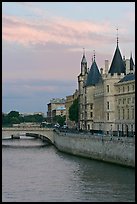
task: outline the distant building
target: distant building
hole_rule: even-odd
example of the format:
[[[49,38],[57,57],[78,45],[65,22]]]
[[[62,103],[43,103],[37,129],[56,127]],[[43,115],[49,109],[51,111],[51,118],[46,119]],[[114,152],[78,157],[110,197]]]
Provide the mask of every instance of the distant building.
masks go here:
[[[102,67],[99,71],[95,58],[95,53],[90,69],[88,69],[87,64],[86,58],[84,52],[81,62],[81,71],[78,77],[79,109],[79,128],[83,130],[100,132],[111,133],[118,135],[133,135],[135,131],[135,67],[132,56],[131,54],[130,59],[125,59],[125,57],[122,58],[117,39],[117,44],[115,52],[112,61],[110,68],[108,60],[105,60],[105,65],[104,72]]]
[[[42,112],[34,112],[34,115],[40,115],[44,117],[44,113]]]
[[[56,115],[60,115],[62,116],[66,115],[65,100],[64,98],[54,98],[49,101],[51,102],[47,104],[48,108],[47,115],[47,122],[48,122],[52,123],[53,121],[53,117],[58,116]]]
[[[65,104],[64,106],[60,106],[54,109],[53,109],[52,113],[52,117],[59,116],[59,115],[62,116],[66,116],[66,111]]]
[[[24,117],[24,116],[35,115],[42,115],[44,118],[44,113],[42,112],[32,112],[34,113],[30,112],[31,113],[27,112],[29,113],[20,113],[20,115]]]

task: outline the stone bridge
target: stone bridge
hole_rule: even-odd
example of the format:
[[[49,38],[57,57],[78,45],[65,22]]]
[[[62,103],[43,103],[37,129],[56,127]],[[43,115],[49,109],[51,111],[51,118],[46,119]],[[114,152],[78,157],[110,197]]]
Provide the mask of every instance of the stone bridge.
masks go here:
[[[3,137],[7,135],[9,135],[10,136],[19,134],[20,135],[32,136],[33,138],[33,136],[37,138],[39,138],[45,141],[46,140],[48,140],[46,141],[53,144],[54,143],[53,138],[53,128],[40,128],[36,127],[38,128],[32,127],[15,127],[17,128],[13,127],[8,128],[4,127],[6,128],[2,128],[2,133]]]

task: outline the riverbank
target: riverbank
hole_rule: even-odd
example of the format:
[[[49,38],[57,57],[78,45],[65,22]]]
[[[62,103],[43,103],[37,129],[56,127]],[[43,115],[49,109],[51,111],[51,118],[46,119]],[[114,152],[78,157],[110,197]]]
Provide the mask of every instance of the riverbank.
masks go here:
[[[83,134],[73,134],[56,131],[55,131],[53,136],[54,138],[54,144],[58,150],[75,155],[93,159],[114,163],[126,166],[135,167],[135,138],[120,137],[102,136]]]

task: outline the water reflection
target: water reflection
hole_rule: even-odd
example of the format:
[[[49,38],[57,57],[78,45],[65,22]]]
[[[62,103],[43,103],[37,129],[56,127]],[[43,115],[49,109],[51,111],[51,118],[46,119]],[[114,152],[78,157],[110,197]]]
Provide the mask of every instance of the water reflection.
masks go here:
[[[20,135],[20,139],[13,139],[6,137],[8,138],[3,138],[2,141],[2,147],[5,148],[31,148],[40,147],[44,147],[48,145],[49,144],[45,142],[38,138],[28,137],[23,136],[22,138]]]
[[[133,168],[127,167],[122,166],[94,160],[84,158],[73,156],[72,155],[70,159],[70,155],[62,153],[58,153],[63,159],[67,160],[67,159],[75,162],[78,163],[77,167],[73,172],[74,176],[78,178],[77,180],[77,184],[76,188],[78,188],[81,192],[82,196],[85,201],[100,202],[110,201],[134,201],[135,199],[135,171]]]
[[[1,142],[5,144],[6,143],[14,148],[2,148],[2,196],[3,202],[116,202],[127,202],[135,201],[135,171],[134,169],[121,166],[84,158],[75,156],[60,152],[53,146],[48,146],[42,147],[43,144],[41,140],[32,138],[28,140],[5,140]],[[25,148],[29,146],[32,148]]]

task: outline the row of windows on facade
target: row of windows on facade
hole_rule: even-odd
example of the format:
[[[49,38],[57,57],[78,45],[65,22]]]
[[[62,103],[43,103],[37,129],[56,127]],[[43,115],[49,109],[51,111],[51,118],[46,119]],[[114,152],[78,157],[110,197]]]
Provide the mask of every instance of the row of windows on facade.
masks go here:
[[[84,106],[85,106],[85,109],[87,109],[88,105],[86,104],[87,105],[82,105],[81,106],[81,111],[83,109],[84,111]],[[91,111],[93,108],[93,103],[91,104],[89,104]],[[83,108],[82,109],[82,107],[83,107]]]
[[[117,130],[119,133],[119,130],[126,131],[127,129],[127,128],[132,132],[133,132],[134,126],[133,124],[118,124],[117,126]],[[103,129],[102,128],[102,124],[99,124],[99,130]],[[94,125],[92,123],[92,129],[94,129]],[[111,127],[110,131],[112,131],[112,124]],[[89,130],[90,129],[90,125],[88,125]]]
[[[119,109],[118,112],[118,118],[119,120],[123,119],[127,120],[125,119],[130,120],[135,118],[134,115],[134,109],[130,109],[132,110],[130,111],[129,109],[121,109],[123,110]],[[107,113],[107,120],[110,120],[110,113]],[[126,113],[127,111],[127,115]],[[131,114],[129,113],[131,112]]]
[[[121,104],[127,104],[125,103],[130,104],[130,101],[133,105],[135,102],[135,97],[131,97],[133,98],[122,98],[118,99],[118,104],[121,105],[119,104],[123,105]]]
[[[133,98],[121,98],[117,100],[119,105],[126,104],[127,103],[128,104],[132,103],[133,105],[135,102],[135,97],[131,97]],[[107,109],[111,108],[110,107],[110,102],[107,102]],[[93,107],[93,104],[90,104],[90,108],[92,111]],[[87,103],[85,106],[86,110],[87,108]],[[85,103],[86,101],[86,96],[85,98]],[[84,105],[83,104],[83,106],[84,106]]]
[[[134,126],[133,124],[127,124],[129,125],[125,124],[118,124],[117,127],[117,131],[120,131],[118,130],[122,129],[122,131],[126,130],[128,128],[130,130],[132,131],[130,132],[133,132]],[[121,125],[121,128],[120,127]]]
[[[118,124],[117,126],[117,130],[119,133],[119,130],[126,131],[127,129],[127,128],[132,132],[133,132],[134,126],[133,124]],[[99,124],[99,130],[103,129],[102,128],[102,124]],[[90,130],[90,126],[88,123],[88,130]],[[92,124],[92,129],[94,129],[94,124]],[[112,125],[110,131],[111,133],[112,131]],[[84,123],[83,124],[84,126]]]
[[[135,97],[131,97],[133,98],[126,98],[118,99],[118,104],[121,105],[126,104],[130,104],[130,101],[133,105],[135,102]],[[107,110],[111,109],[110,108],[110,103],[111,102],[107,101]]]
[[[127,89],[127,92],[132,91],[136,90],[135,89],[134,83],[133,85],[123,86],[119,87],[118,90],[119,94],[121,92],[125,92]],[[111,92],[110,91],[110,87],[111,86],[107,85],[107,93]],[[131,86],[132,86],[132,87],[131,88]]]
[[[133,109],[129,110],[131,109],[118,109],[118,119],[127,119],[127,120],[131,119],[135,119],[134,108]]]
[[[127,92],[132,91],[136,90],[135,89],[134,83],[133,85],[124,86],[118,87],[118,91],[119,93],[124,92],[127,90]],[[107,85],[106,88],[107,93],[111,92],[110,91],[110,85]],[[86,95],[87,91],[85,88],[85,93]]]
[[[127,101],[127,104],[130,104],[131,101],[134,105],[135,101],[135,97],[131,97],[133,98],[126,98],[118,99],[118,104],[120,105],[122,101],[122,104],[126,104]],[[109,111],[110,107],[110,103],[111,102],[107,101],[107,108]],[[94,103],[90,104],[90,108],[92,111],[93,107],[93,104]],[[87,105],[85,105],[85,109],[87,109]]]
[[[121,109],[123,110],[119,109],[118,110],[118,117],[119,121],[121,119],[126,119],[131,120],[129,119],[134,119],[135,115],[134,117],[134,107],[133,110],[132,108],[130,112],[130,109]],[[106,116],[107,120],[110,120],[110,113],[106,113]],[[81,113],[81,115],[82,119],[85,114],[85,118],[87,118],[87,112],[84,113],[86,114]],[[93,118],[93,112],[90,112],[90,117]]]

